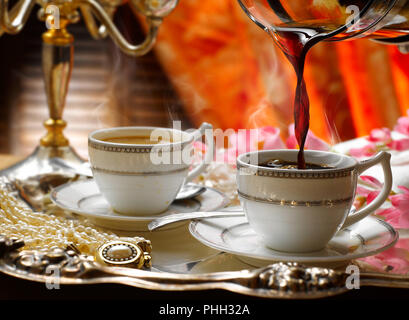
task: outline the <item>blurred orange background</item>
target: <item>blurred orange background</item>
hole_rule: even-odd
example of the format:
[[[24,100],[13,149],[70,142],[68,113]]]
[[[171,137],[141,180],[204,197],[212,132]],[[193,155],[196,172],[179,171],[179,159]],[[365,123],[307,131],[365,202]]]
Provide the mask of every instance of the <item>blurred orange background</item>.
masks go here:
[[[268,35],[255,25],[245,14],[235,0],[182,0],[174,12],[164,21],[155,50],[158,57],[183,101],[189,116],[196,125],[203,121],[211,122],[215,127],[226,129],[254,128],[269,125],[279,127],[285,137],[288,125],[293,122],[293,103],[295,87],[295,72]],[[385,127],[393,128],[397,118],[404,114],[409,106],[409,55],[402,55],[395,46],[386,46],[365,39],[338,43],[321,43],[310,51],[306,64],[305,77],[311,102],[311,131],[328,142],[333,143],[368,134],[371,129]]]

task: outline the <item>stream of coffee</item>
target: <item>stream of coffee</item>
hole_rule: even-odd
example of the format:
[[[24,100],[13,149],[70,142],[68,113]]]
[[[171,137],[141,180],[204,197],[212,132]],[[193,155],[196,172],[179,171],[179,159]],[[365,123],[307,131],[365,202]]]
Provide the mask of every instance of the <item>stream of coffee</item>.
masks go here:
[[[298,159],[298,169],[306,169],[304,153],[305,142],[308,134],[310,117],[309,112],[309,99],[303,75],[306,56],[309,50],[317,43],[324,40],[328,37],[328,32],[324,32],[321,28],[276,28],[271,34],[292,65],[297,75],[297,82],[294,105],[295,135],[299,146]]]

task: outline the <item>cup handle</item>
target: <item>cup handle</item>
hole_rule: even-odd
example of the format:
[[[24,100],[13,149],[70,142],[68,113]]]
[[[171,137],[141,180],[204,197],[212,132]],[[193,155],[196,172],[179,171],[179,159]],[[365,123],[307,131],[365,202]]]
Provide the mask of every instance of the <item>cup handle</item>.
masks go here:
[[[386,200],[389,196],[392,188],[392,173],[390,163],[391,156],[388,152],[382,151],[372,158],[368,160],[360,162],[357,166],[358,175],[362,174],[363,172],[377,164],[381,163],[384,174],[384,184],[382,189],[378,196],[368,205],[362,208],[358,211],[352,215],[348,216],[342,227],[345,228],[361,220],[366,217],[380,207]]]
[[[210,132],[205,130],[214,128],[211,124],[204,122],[199,128],[196,132],[192,133],[195,135],[195,141],[201,139],[203,135],[205,135],[206,149],[206,153],[203,161],[197,166],[192,170],[191,170],[186,178],[186,183],[191,181],[202,173],[212,161],[214,156],[214,144],[212,129],[211,131],[211,136],[206,136]]]

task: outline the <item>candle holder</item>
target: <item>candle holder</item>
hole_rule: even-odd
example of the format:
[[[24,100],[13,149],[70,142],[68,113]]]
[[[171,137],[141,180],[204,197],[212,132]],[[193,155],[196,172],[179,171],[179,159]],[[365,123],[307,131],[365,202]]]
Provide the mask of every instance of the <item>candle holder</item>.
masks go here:
[[[39,6],[38,18],[45,22],[47,29],[42,36],[42,60],[44,81],[49,113],[49,119],[44,122],[46,133],[42,138],[32,154],[25,159],[6,169],[0,171],[0,175],[13,179],[25,179],[34,175],[53,172],[62,171],[62,167],[58,165],[58,161],[52,161],[53,158],[60,158],[73,167],[80,165],[84,162],[70,145],[63,132],[67,124],[62,118],[73,65],[74,45],[74,38],[67,29],[68,25],[78,22],[82,16],[89,33],[96,40],[109,36],[114,42],[125,54],[136,57],[144,55],[150,51],[154,45],[159,28],[164,18],[176,7],[179,0],[19,0],[13,7],[9,8],[9,0],[0,0],[0,36],[5,33],[17,35],[24,27],[35,6]],[[142,43],[134,45],[128,42],[114,24],[113,17],[118,7],[126,4],[145,16],[147,27],[146,37]]]

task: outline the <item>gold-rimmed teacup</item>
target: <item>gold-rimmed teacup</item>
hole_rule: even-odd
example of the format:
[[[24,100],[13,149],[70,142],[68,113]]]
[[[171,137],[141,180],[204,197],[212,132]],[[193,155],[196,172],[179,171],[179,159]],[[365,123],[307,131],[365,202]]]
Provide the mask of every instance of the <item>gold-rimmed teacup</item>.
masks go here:
[[[307,252],[318,251],[324,248],[336,232],[353,224],[365,218],[384,203],[390,193],[392,185],[392,176],[390,164],[391,155],[386,152],[381,152],[369,160],[360,162],[349,156],[330,152],[316,151],[305,151],[306,162],[328,167],[320,170],[306,170],[269,168],[260,165],[272,159],[278,159],[285,162],[297,162],[298,150],[272,150],[252,152],[240,155],[237,160],[238,171],[237,175],[238,193],[250,226],[261,237],[262,241],[269,247],[276,250],[288,252]],[[366,170],[377,164],[381,164],[384,172],[384,186],[378,196],[368,205],[350,215],[357,185],[358,176]]]
[[[200,128],[192,132],[188,132],[169,128],[147,127],[121,127],[97,130],[91,133],[88,140],[89,156],[94,178],[101,192],[116,212],[129,215],[146,216],[158,214],[166,210],[175,198],[180,189],[185,182],[190,181],[203,172],[212,159],[213,155],[213,137],[206,139],[207,151],[206,156],[200,164],[189,172],[193,159],[193,142],[212,130],[211,124],[203,123]]]

